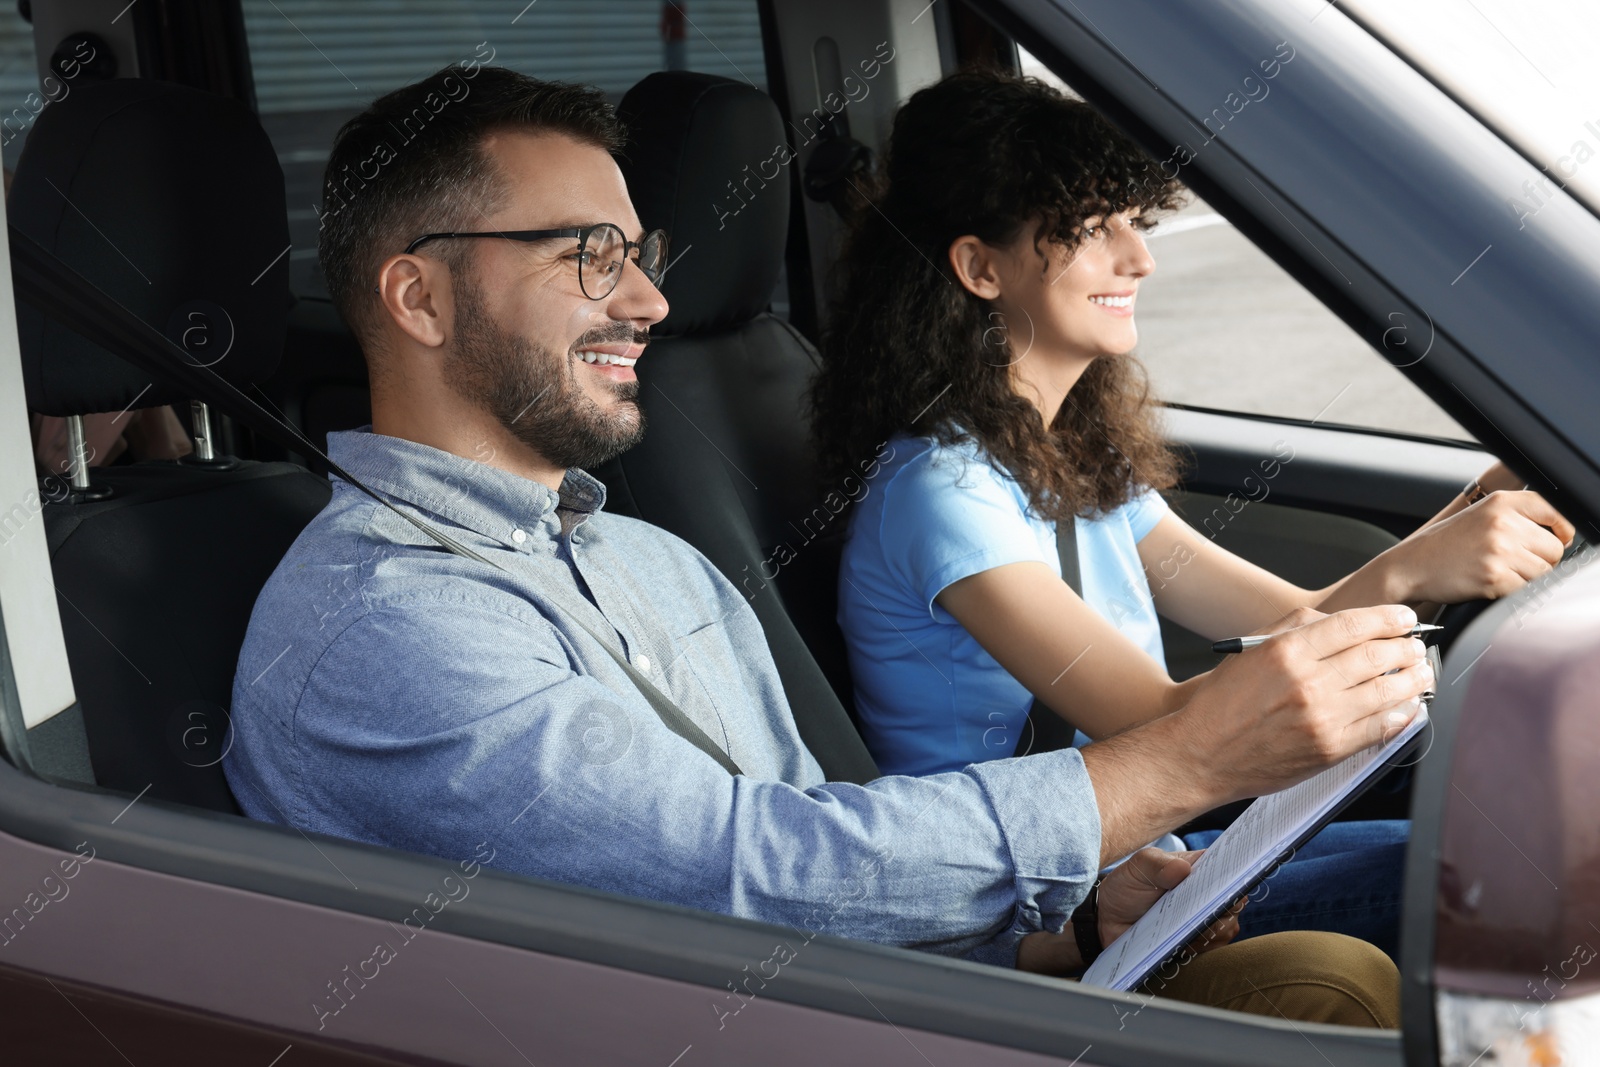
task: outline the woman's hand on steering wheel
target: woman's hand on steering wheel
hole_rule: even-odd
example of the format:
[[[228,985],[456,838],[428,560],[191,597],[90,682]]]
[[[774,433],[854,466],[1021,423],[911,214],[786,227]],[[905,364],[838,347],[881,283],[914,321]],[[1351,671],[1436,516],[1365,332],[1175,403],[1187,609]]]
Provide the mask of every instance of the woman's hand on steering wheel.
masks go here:
[[[1427,602],[1448,604],[1480,599],[1498,599],[1549,572],[1558,564],[1575,534],[1574,526],[1537,492],[1525,491],[1495,491],[1472,505],[1416,532],[1377,558],[1388,568],[1397,599],[1413,604]]]

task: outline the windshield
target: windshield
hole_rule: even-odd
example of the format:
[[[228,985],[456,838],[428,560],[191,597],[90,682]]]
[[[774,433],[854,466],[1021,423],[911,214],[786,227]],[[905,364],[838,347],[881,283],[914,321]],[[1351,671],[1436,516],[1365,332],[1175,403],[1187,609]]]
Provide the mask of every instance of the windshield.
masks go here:
[[[1590,0],[1550,0],[1531,9],[1519,0],[1346,0],[1340,5],[1447,90],[1550,174],[1550,180],[1507,192],[1508,208],[1519,215],[1532,214],[1563,186],[1594,209],[1600,208],[1600,66],[1593,58],[1600,49],[1600,8]]]

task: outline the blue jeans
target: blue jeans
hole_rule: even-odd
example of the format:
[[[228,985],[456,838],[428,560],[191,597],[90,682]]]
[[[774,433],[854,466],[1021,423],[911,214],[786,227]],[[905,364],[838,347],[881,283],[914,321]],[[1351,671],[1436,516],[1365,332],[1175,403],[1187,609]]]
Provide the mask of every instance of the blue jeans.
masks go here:
[[[1249,902],[1240,915],[1241,939],[1284,930],[1315,930],[1337,932],[1368,941],[1398,961],[1398,926],[1409,821],[1403,820],[1334,822],[1317,834],[1249,895]],[[1222,831],[1210,830],[1187,834],[1183,839],[1190,849],[1209,847]]]

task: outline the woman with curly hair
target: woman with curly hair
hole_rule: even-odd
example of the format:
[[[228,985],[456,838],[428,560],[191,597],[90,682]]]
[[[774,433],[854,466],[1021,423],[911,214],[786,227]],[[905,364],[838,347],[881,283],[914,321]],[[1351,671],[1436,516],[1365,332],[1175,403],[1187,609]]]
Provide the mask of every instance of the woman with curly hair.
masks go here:
[[[812,392],[813,423],[824,471],[835,482],[875,453],[881,463],[852,512],[839,580],[839,621],[846,637],[859,720],[870,749],[885,773],[928,774],[1014,754],[1035,700],[1093,739],[1181,708],[1212,676],[1174,682],[1166,672],[1157,613],[1212,638],[1292,628],[1324,610],[1401,601],[1424,611],[1440,603],[1504,594],[1557,564],[1573,529],[1532,492],[1494,492],[1480,503],[1459,499],[1417,533],[1326,590],[1303,590],[1198,536],[1158,495],[1177,484],[1178,461],[1162,434],[1135,347],[1134,309],[1140,284],[1155,268],[1141,231],[1181,202],[1182,189],[1089,108],[1037,80],[967,70],[914,94],[895,117],[882,188],[858,214],[842,255],[821,372]],[[1245,910],[1244,933],[1322,928],[1361,936],[1395,954],[1406,823],[1335,823],[1269,881],[1270,899]],[[1081,569],[1081,596],[1062,581],[1057,530],[1074,535]],[[1515,488],[1514,476],[1498,465],[1479,479],[1484,489]],[[1213,833],[1191,834],[1183,845],[1204,848]]]

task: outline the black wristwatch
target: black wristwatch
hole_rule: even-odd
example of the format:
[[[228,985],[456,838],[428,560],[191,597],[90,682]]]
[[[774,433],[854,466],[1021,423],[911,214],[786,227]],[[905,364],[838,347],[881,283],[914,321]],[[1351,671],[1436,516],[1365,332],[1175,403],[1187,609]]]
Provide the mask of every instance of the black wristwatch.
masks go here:
[[[1075,939],[1081,958],[1081,966],[1086,969],[1093,964],[1104,949],[1099,929],[1098,894],[1105,877],[1101,876],[1096,881],[1089,894],[1073,913],[1071,919]]]
[[[1489,493],[1483,488],[1478,480],[1474,479],[1471,483],[1462,490],[1462,495],[1465,499],[1466,504],[1470,506],[1487,497]]]

